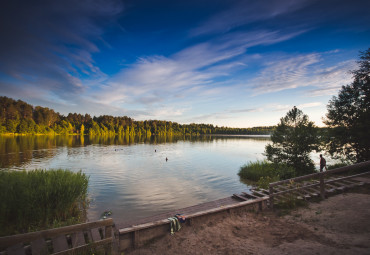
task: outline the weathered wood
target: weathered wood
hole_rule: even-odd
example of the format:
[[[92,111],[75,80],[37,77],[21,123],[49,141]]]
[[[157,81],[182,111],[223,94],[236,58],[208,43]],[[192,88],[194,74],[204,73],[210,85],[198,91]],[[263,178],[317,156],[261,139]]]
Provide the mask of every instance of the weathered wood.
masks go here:
[[[354,165],[348,166],[343,167],[331,170],[325,171],[327,172],[321,172],[328,175],[329,174],[337,173],[339,172],[343,172],[356,169],[360,167],[370,166],[370,161],[365,161],[367,162],[362,162]],[[274,187],[275,186],[291,182],[292,181],[296,182],[299,181],[306,180],[311,178],[315,178],[319,177],[321,173],[313,173],[315,174],[311,174],[294,178],[289,179],[276,182],[272,183],[269,184]],[[370,172],[365,172],[367,173],[358,174],[360,175],[369,174]],[[355,176],[359,176],[357,175],[352,175]]]
[[[317,177],[319,177],[320,173],[313,173],[315,174],[311,174],[307,175],[294,178],[289,179],[276,182],[272,183],[269,184],[274,187],[275,186],[284,184],[289,183],[293,181],[293,182],[297,182],[303,180],[309,179]]]
[[[19,243],[15,245],[8,248],[6,251],[8,255],[25,255],[25,250],[23,244]]]
[[[96,229],[91,229],[91,233],[92,239],[94,242],[98,241],[102,239],[98,228],[94,228]]]
[[[113,229],[112,226],[106,226],[105,229],[104,233],[105,231],[105,238],[113,237],[112,236]]]
[[[259,192],[255,190],[251,191],[254,193],[252,194],[255,194],[261,197],[266,197],[267,195]]]
[[[113,238],[111,237],[93,243],[87,244],[83,246],[78,247],[67,250],[62,251],[55,253],[52,254],[55,255],[70,255],[81,254],[81,252],[85,251],[87,248],[90,249],[98,247],[107,245],[112,243],[113,242]]]
[[[261,192],[267,194],[265,195],[269,195],[269,191],[265,190],[266,189],[259,188],[259,192],[260,190]]]
[[[320,192],[317,190],[313,188],[308,188],[304,189],[307,190],[312,197],[316,197],[320,196]]]
[[[243,195],[248,198],[253,199],[259,198],[260,197],[244,192],[242,192]]]
[[[48,254],[48,249],[47,244],[45,240],[46,239],[37,239],[39,240],[32,241],[31,244],[32,255],[44,255]]]
[[[316,183],[314,184],[308,185],[295,188],[291,189],[289,189],[281,191],[274,193],[274,197],[276,195],[280,195],[294,191],[307,188],[310,187],[320,186],[318,185],[320,184]]]
[[[249,199],[245,197],[243,197],[237,194],[233,194],[233,197],[240,199],[244,201],[248,201]]]
[[[73,248],[85,245],[85,241],[84,237],[83,232],[76,232],[71,235],[72,242],[72,246]]]
[[[91,230],[86,231],[85,233],[87,237],[87,243],[92,243],[93,241],[92,233]]]
[[[112,238],[112,234],[113,230],[112,226],[106,226],[104,230],[105,234],[105,238]],[[109,244],[111,245],[106,245],[105,248],[106,254],[108,254],[110,250],[111,252],[112,248],[112,244],[114,243]]]
[[[52,238],[53,251],[54,253],[64,251],[69,249],[66,236],[65,235],[62,235]]]
[[[269,206],[272,210],[274,207],[274,197],[275,197],[274,193],[274,189],[272,185],[269,185],[269,199],[270,197],[269,202]]]
[[[259,198],[252,200],[245,201],[238,203],[224,206],[210,209],[195,213],[186,215],[186,218],[189,219],[206,215],[223,211],[226,211],[230,209],[242,207],[248,205],[257,203],[261,201],[265,201],[269,199],[267,196],[265,197]],[[163,219],[165,220],[160,220],[148,223],[138,225],[121,229],[119,230],[119,234],[121,235],[135,231],[150,228],[156,226],[167,224],[171,222],[167,219]]]
[[[114,224],[112,219],[107,219],[105,220],[99,221],[80,224],[42,231],[10,236],[0,237],[0,250],[5,249],[10,246],[23,242],[28,243],[38,239],[45,238],[43,239],[49,238],[53,238],[62,235],[73,233],[79,231],[83,231],[94,228],[103,227]]]
[[[322,199],[325,199],[326,194],[325,193],[325,187],[324,174],[322,173],[321,172],[319,177],[320,179],[320,195]]]

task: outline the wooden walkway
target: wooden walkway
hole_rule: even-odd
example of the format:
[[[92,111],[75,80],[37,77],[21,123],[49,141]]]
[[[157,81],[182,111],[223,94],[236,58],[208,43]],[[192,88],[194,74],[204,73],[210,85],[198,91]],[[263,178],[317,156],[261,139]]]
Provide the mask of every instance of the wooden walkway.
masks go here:
[[[347,189],[363,185],[370,182],[370,160],[362,163],[326,171],[307,175],[272,183],[269,184],[269,188],[268,195],[269,193],[270,208],[274,208],[274,204],[289,202],[295,199],[302,200],[308,200],[317,197],[324,199],[330,194],[338,192],[342,192]],[[362,168],[362,172],[358,170]]]
[[[183,208],[152,216],[143,218],[138,220],[121,222],[122,223],[116,223],[116,228],[120,229],[147,223],[165,219],[172,217],[177,214],[183,214],[185,215],[192,214],[203,211],[211,209],[218,208],[229,205],[236,204],[240,203],[240,200],[232,197],[227,197],[225,198],[216,200],[188,207]]]

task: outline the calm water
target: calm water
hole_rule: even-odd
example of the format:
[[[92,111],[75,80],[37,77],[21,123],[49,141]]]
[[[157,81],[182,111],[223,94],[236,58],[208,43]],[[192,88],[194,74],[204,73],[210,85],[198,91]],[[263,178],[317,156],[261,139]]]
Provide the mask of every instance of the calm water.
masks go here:
[[[167,139],[131,140],[121,137],[97,137],[92,139],[76,136],[62,137],[32,136],[0,137],[0,169],[37,169],[61,168],[76,171],[81,170],[90,176],[89,194],[92,201],[88,213],[88,219],[94,220],[98,219],[103,211],[112,210],[114,220],[118,223],[123,221],[136,219],[229,196],[237,192],[245,191],[249,186],[240,182],[237,172],[242,164],[259,159],[263,159],[264,146],[271,140],[267,137],[253,137],[243,136],[235,137],[215,136],[189,140]]]

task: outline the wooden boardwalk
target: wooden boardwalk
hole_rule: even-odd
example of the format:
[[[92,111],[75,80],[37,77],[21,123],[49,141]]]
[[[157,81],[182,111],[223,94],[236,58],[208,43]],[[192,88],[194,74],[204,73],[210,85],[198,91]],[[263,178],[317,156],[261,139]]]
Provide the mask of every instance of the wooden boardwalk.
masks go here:
[[[240,202],[240,200],[232,197],[227,197],[225,198],[200,204],[171,211],[148,217],[147,217],[137,220],[121,222],[122,223],[116,223],[116,228],[120,229],[124,228],[156,221],[166,219],[170,217],[172,217],[177,214],[184,214],[185,216],[189,214],[192,214],[210,209],[217,208],[229,205],[236,204]]]

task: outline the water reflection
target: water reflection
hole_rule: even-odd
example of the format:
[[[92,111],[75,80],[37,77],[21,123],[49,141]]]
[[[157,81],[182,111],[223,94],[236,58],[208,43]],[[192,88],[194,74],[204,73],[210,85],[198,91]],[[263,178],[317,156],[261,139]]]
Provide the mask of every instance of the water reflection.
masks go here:
[[[240,182],[237,174],[239,167],[247,162],[263,158],[262,153],[269,137],[223,136],[206,136],[193,138],[175,137],[164,137],[144,138],[120,136],[91,137],[71,136],[19,136],[15,137],[3,136],[0,140],[0,152],[1,168],[8,169],[62,168],[77,171],[81,170],[90,176],[89,194],[92,200],[88,215],[89,219],[93,220],[98,219],[101,213],[106,210],[113,210],[113,216],[116,222],[143,217],[228,196],[236,192],[244,191],[248,186]]]

